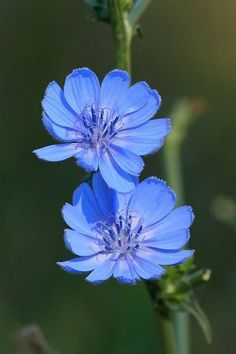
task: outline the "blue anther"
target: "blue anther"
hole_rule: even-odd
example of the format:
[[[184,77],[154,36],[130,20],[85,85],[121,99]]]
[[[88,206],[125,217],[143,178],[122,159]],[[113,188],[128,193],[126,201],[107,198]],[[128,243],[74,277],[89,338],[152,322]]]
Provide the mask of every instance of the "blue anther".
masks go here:
[[[133,216],[129,215],[129,219],[128,226],[130,229],[132,222],[132,217]]]
[[[111,245],[110,244],[106,238],[104,237],[103,236],[103,240],[107,245]]]
[[[94,109],[92,108],[91,107],[92,119],[93,123],[97,122],[96,121],[96,114]]]
[[[114,126],[115,126],[115,125],[119,119],[119,116],[117,116],[114,121],[113,120],[111,124]]]
[[[102,108],[100,116],[100,120],[103,121],[104,114],[104,110]]]
[[[85,117],[83,116],[82,115],[82,120],[85,127],[88,128],[88,125]]]
[[[110,229],[108,229],[109,234],[112,240],[115,241],[115,236],[112,230]]]
[[[108,133],[108,131],[107,126],[104,132],[103,131],[102,138],[104,138]]]
[[[135,238],[139,237],[140,234],[143,228],[143,227],[141,224],[135,236]]]
[[[110,139],[114,138],[117,134],[117,132],[115,132],[111,135]]]
[[[122,220],[122,216],[120,214],[119,219],[119,224],[121,230],[123,225]]]

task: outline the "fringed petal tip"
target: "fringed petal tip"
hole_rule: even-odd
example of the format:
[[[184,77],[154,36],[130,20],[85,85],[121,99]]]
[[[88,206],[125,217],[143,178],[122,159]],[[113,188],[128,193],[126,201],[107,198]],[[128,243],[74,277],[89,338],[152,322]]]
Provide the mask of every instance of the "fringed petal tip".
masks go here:
[[[115,278],[120,284],[125,285],[136,285],[140,279],[130,279],[125,277],[119,276],[121,277],[115,277]]]

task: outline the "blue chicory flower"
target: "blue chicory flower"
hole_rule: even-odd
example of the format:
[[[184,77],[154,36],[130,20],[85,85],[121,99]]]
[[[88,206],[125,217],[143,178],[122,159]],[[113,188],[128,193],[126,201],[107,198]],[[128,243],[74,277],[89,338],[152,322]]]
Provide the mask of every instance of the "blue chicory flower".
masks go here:
[[[113,276],[121,283],[133,284],[142,279],[155,280],[164,275],[165,270],[162,266],[179,264],[188,260],[193,254],[193,250],[184,250],[180,249],[189,241],[189,228],[193,221],[194,217],[191,207],[184,206],[174,209],[176,201],[175,193],[161,180],[154,177],[148,178],[136,186],[132,192],[124,194],[108,188],[99,172],[93,176],[93,190],[85,182],[74,191],[73,204],[65,204],[62,211],[64,219],[71,229],[65,229],[65,246],[79,257],[66,261],[57,263],[65,270],[72,273],[92,272],[85,279],[92,283],[100,283]]]
[[[134,187],[134,176],[139,176],[144,166],[141,156],[156,152],[162,145],[165,137],[170,131],[170,123],[168,118],[150,120],[159,108],[161,100],[157,92],[149,87],[145,82],[139,82],[129,87],[130,77],[127,72],[119,70],[113,70],[106,75],[100,87],[98,79],[94,72],[85,67],[73,71],[66,79],[63,91],[56,82],[50,83],[46,91],[42,104],[44,110],[43,115],[43,124],[51,135],[61,143],[41,148],[34,151],[39,158],[49,161],[60,161],[74,156],[78,165],[88,171],[100,171],[108,186],[124,193],[131,191]]]

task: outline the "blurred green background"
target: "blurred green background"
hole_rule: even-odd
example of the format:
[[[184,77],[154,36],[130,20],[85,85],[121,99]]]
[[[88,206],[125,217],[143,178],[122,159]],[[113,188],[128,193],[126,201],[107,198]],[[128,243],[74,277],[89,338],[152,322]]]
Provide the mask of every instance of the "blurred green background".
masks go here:
[[[75,67],[87,66],[95,70],[101,77],[115,65],[110,26],[92,20],[88,9],[82,0],[23,0],[0,0],[0,40],[1,50],[0,64],[1,158],[0,170],[1,178],[1,224],[0,243],[1,257],[0,280],[0,354],[12,354],[11,339],[13,332],[21,326],[30,323],[40,323],[49,342],[62,354],[161,354],[161,333],[152,310],[144,285],[122,286],[113,281],[94,287],[84,281],[83,277],[66,274],[56,266],[56,261],[66,259],[72,255],[63,246],[63,223],[60,212],[63,202],[71,200],[72,192],[79,182],[82,172],[72,160],[54,164],[40,161],[32,153],[33,149],[51,144],[52,140],[42,126],[40,101],[48,82],[55,80],[62,84],[64,79]],[[212,213],[212,201],[219,195],[226,195],[236,199],[235,177],[236,173],[235,153],[236,147],[236,45],[236,0],[219,1],[211,0],[154,0],[141,20],[142,38],[135,38],[133,49],[133,81],[145,80],[160,92],[163,102],[159,116],[166,116],[171,110],[175,100],[182,96],[203,98],[207,103],[207,109],[192,125],[183,149],[182,159],[187,203],[192,205],[196,214],[196,220],[192,229],[192,247],[196,249],[196,261],[199,267],[209,266],[213,271],[213,277],[208,285],[198,290],[198,296],[212,323],[214,337],[213,344],[207,345],[199,328],[193,320],[192,329],[192,354],[234,354],[236,345],[236,260],[235,255],[236,243],[235,230],[232,226],[217,220]],[[153,174],[163,178],[162,154],[160,153],[146,160],[145,176]]]

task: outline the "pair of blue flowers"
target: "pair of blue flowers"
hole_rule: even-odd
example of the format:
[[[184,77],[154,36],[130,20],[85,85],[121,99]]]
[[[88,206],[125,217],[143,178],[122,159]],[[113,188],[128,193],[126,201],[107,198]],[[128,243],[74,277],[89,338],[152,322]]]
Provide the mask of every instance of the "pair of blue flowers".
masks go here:
[[[133,284],[142,279],[152,280],[160,278],[166,271],[162,266],[179,264],[189,259],[194,251],[180,249],[189,241],[189,228],[194,218],[191,207],[185,206],[174,209],[176,201],[175,193],[161,180],[151,177],[138,184],[138,178],[145,164],[141,157],[158,151],[164,142],[164,137],[171,131],[169,119],[151,119],[157,111],[161,102],[160,96],[143,81],[130,86],[130,75],[122,70],[113,70],[106,75],[101,84],[94,72],[86,68],[74,70],[66,79],[63,91],[55,81],[49,84],[42,102],[43,110],[43,123],[48,132],[61,143],[34,150],[39,158],[49,161],[60,161],[75,156],[76,163],[87,171],[94,172],[92,180],[92,188],[85,182],[75,190],[72,204],[65,204],[62,211],[64,219],[70,228],[65,230],[65,246],[79,257],[58,263],[64,270],[75,273],[90,272],[86,279],[93,283],[100,283],[113,276],[121,283]]]

